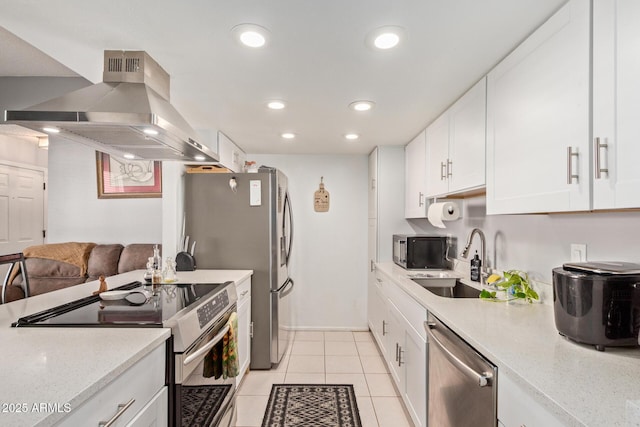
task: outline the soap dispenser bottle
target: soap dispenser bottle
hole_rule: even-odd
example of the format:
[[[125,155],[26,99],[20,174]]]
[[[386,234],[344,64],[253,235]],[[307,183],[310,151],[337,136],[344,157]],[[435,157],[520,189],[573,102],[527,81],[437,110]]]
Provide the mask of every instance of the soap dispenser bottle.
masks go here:
[[[477,252],[476,250],[474,257],[470,262],[470,280],[477,282],[480,282],[481,262],[481,261]]]

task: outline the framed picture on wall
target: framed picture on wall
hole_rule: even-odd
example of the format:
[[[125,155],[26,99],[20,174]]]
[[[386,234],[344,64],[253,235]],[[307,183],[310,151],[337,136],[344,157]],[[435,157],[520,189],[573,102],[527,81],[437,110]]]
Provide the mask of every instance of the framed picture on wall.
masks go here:
[[[158,198],[162,197],[162,185],[161,162],[149,160],[130,160],[114,156],[100,152],[96,152],[97,182],[99,199],[117,198]]]

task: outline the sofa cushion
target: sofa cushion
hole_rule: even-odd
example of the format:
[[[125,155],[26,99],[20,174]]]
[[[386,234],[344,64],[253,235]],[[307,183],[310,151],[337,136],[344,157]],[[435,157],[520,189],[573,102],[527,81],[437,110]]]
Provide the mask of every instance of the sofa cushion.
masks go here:
[[[148,258],[153,256],[153,250],[154,244],[129,244],[122,251],[118,265],[118,274],[124,273],[130,271],[140,269],[146,269]],[[157,246],[161,248],[161,244]]]
[[[97,280],[101,274],[107,277],[118,274],[118,263],[124,246],[120,244],[98,244],[93,249],[89,257],[87,271],[88,276],[87,281]]]

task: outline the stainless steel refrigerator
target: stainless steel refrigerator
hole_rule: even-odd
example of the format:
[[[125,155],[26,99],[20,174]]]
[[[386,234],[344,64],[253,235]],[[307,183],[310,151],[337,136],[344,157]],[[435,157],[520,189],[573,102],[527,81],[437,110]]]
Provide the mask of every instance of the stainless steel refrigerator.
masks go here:
[[[192,241],[196,241],[194,257],[198,269],[253,269],[251,293],[251,317],[253,325],[253,334],[251,342],[251,369],[269,369],[280,361],[292,339],[291,296],[295,283],[288,275],[288,264],[291,253],[293,230],[291,205],[287,189],[287,177],[277,169],[261,167],[258,173],[203,173],[187,174],[185,180],[185,231]]]

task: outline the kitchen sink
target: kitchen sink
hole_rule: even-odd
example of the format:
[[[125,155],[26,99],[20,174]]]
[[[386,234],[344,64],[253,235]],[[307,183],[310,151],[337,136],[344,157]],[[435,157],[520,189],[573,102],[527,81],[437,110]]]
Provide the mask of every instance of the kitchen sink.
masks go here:
[[[419,278],[412,278],[412,280],[437,296],[451,298],[478,298],[480,294],[480,290],[467,285],[460,281],[456,281],[454,286],[439,286],[434,284],[433,280],[427,278],[423,279]]]

